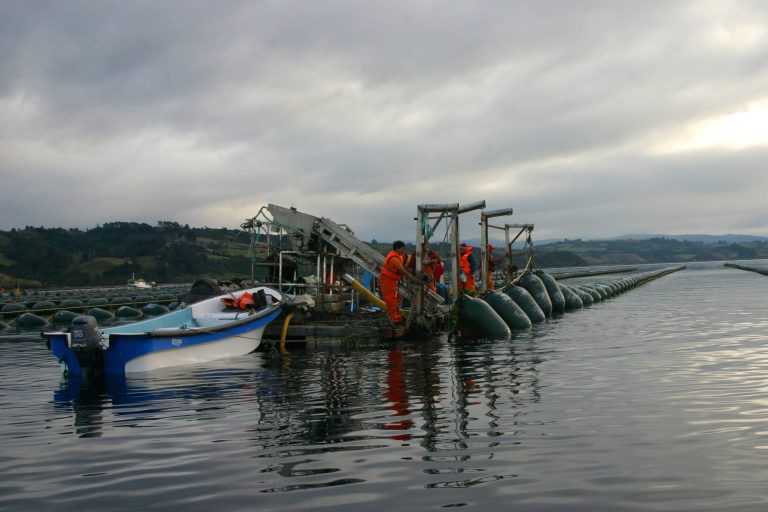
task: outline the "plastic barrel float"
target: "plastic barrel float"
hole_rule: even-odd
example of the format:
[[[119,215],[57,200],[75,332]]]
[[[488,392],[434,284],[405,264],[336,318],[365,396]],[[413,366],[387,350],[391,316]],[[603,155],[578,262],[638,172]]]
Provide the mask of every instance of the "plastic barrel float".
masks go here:
[[[571,292],[576,294],[580,299],[582,303],[583,307],[591,306],[594,302],[593,298],[590,294],[576,286],[570,285],[567,286],[560,283],[561,288],[568,288]]]
[[[69,310],[59,310],[54,314],[53,319],[54,323],[61,324],[69,324],[73,319],[79,315],[79,313],[73,312]]]
[[[602,295],[598,292],[587,286],[583,285],[579,285],[577,286],[573,286],[573,288],[580,290],[589,295],[592,299],[594,303],[602,301]]]
[[[35,303],[32,308],[31,308],[33,312],[44,311],[58,308],[54,302],[45,300],[41,301]]]
[[[534,298],[546,317],[550,317],[553,311],[552,302],[544,284],[540,278],[530,273],[526,273],[519,281],[519,285],[527,290]]]
[[[125,296],[115,296],[111,298],[110,304],[114,307],[115,306],[119,306],[128,305],[133,302],[132,301],[131,297]]]
[[[36,328],[44,326],[48,324],[46,319],[37,315],[33,313],[25,312],[20,315],[16,320],[16,325],[21,328],[28,329]]]
[[[556,281],[552,276],[541,270],[537,270],[535,274],[543,283],[552,304],[552,312],[555,314],[561,314],[565,312],[566,302],[563,294]]]
[[[546,320],[546,315],[531,294],[524,288],[515,285],[511,285],[504,288],[503,292],[513,299],[518,306],[524,311],[532,323],[539,323]]]
[[[145,315],[150,316],[158,316],[169,312],[169,309],[165,306],[160,304],[154,303],[150,303],[143,306],[142,310]]]
[[[459,327],[463,334],[471,336],[476,335],[480,337],[494,339],[506,339],[510,337],[511,331],[508,325],[491,306],[484,300],[466,295],[461,295],[457,301],[459,308],[458,313]]]
[[[128,319],[141,317],[144,314],[138,309],[134,308],[130,306],[125,305],[118,308],[115,313],[116,317]]]
[[[28,307],[24,304],[18,303],[6,303],[0,308],[0,312],[4,314],[19,314],[27,311]]]
[[[79,299],[72,298],[68,298],[61,301],[59,305],[60,308],[71,309],[83,308],[83,301]]]
[[[564,311],[570,311],[575,310],[582,309],[584,306],[583,302],[579,295],[566,286],[561,284],[555,283],[559,288],[565,300]]]
[[[530,328],[533,325],[530,319],[519,305],[507,294],[497,291],[492,290],[481,296],[482,300],[488,303],[499,316],[503,319],[510,329],[517,330]]]
[[[114,319],[114,315],[111,312],[101,308],[96,307],[88,310],[87,315],[92,316],[99,322],[101,322]]]

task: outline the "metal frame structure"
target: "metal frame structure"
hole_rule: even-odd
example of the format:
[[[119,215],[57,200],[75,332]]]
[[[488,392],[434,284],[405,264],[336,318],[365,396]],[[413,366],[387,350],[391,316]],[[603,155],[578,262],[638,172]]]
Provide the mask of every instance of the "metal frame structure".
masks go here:
[[[350,229],[329,219],[302,213],[293,208],[286,208],[270,204],[260,210],[256,217],[246,221],[241,227],[251,234],[252,279],[256,279],[256,268],[260,266],[274,268],[267,273],[279,282],[270,284],[283,291],[285,286],[298,287],[311,285],[296,282],[298,275],[284,276],[284,257],[291,256],[300,264],[314,265],[316,283],[316,302],[321,311],[326,309],[324,289],[330,285],[330,295],[350,291],[354,304],[356,293],[352,287],[343,284],[327,283],[326,277],[340,259],[354,263],[356,278],[364,268],[378,279],[385,256],[357,238]],[[460,272],[460,215],[485,208],[487,203],[483,200],[470,203],[418,204],[415,218],[417,225],[416,236],[415,271],[417,276],[423,275],[425,259],[429,253],[429,241],[437,228],[445,221],[446,237],[450,239],[450,269],[446,268],[446,277],[450,279],[449,292],[454,302],[459,296]],[[481,211],[481,281],[477,289],[482,292],[487,291],[488,253],[488,229],[503,229],[505,233],[507,268],[511,269],[511,246],[527,229],[529,237],[534,225],[526,224],[507,224],[500,226],[491,224],[490,219],[512,215],[513,208]],[[406,326],[409,331],[415,328],[430,330],[437,318],[444,317],[447,310],[441,307],[443,299],[428,287],[416,285],[411,289],[401,288],[401,295],[412,300]],[[510,241],[511,228],[521,228],[520,232]],[[259,253],[263,262],[256,262]],[[287,277],[291,283],[282,282]]]
[[[488,249],[488,233],[489,227],[506,231],[505,227],[495,226],[489,223],[489,219],[504,216],[509,216],[513,214],[513,208],[507,208],[481,212],[481,217],[481,267],[480,292],[483,293],[488,290],[487,280],[488,268],[488,260],[490,256]]]
[[[309,240],[313,233],[309,232],[314,224],[314,220],[307,225],[307,220],[311,217],[292,209],[282,209],[298,216],[296,226],[283,223],[274,218],[274,210],[283,208],[272,205],[261,208],[256,216],[241,224],[242,229],[251,234],[251,281],[256,282],[256,269],[260,267],[265,268],[267,275],[275,275],[274,271],[270,272],[270,268],[276,268],[276,282],[264,282],[263,284],[274,287],[283,292],[287,287],[295,291],[305,291],[314,285],[307,283],[299,283],[296,273],[289,277],[289,282],[284,281],[284,257],[290,255],[306,264],[314,267],[315,287],[314,300],[321,311],[326,311],[326,287],[331,301],[334,294],[349,292],[353,306],[359,302],[356,291],[350,286],[342,284],[326,283],[326,276],[333,271],[337,258],[342,257],[334,246],[322,240],[317,241],[317,250],[309,250]],[[291,249],[286,248],[286,240],[290,240]],[[267,261],[271,257],[277,261]],[[353,272],[357,278],[359,272]],[[267,215],[265,209],[272,215]]]
[[[450,224],[451,254],[450,258],[451,264],[451,286],[450,295],[455,300],[458,296],[459,269],[460,265],[458,248],[460,238],[459,215],[465,213],[479,209],[485,208],[485,200],[463,205],[458,203],[444,204],[423,204],[417,206],[416,257],[416,270],[419,274],[423,269],[423,261],[428,252],[430,236],[444,218],[449,218]],[[423,299],[424,291],[423,287],[417,287],[412,305],[412,315],[418,315],[422,313],[424,308]],[[433,227],[429,225],[432,220],[436,221]]]
[[[531,245],[531,235],[534,228],[534,224],[505,224],[504,228],[505,234],[505,257],[507,265],[507,281],[512,282],[514,278],[513,272],[512,253],[512,244],[525,232],[527,232],[527,238],[526,243]],[[512,228],[520,230],[511,241],[510,239],[510,229],[514,229]],[[533,256],[531,248],[531,252],[526,268],[532,263]]]

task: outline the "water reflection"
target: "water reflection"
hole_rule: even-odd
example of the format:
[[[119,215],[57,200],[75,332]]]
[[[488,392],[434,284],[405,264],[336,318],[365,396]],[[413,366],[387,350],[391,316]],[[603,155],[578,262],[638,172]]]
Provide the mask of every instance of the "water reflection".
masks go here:
[[[169,411],[189,405],[191,412],[207,414],[192,416],[202,421],[210,417],[211,413],[227,407],[227,397],[235,397],[241,401],[254,389],[248,378],[254,369],[250,364],[247,370],[238,367],[218,369],[185,368],[134,375],[114,375],[96,378],[83,378],[69,377],[63,378],[52,396],[55,410],[73,412],[74,433],[81,437],[100,437],[113,426],[134,427],[160,420],[165,420]]]
[[[62,380],[60,389],[54,392],[54,404],[57,410],[71,411],[74,413],[73,426],[78,437],[101,437],[103,433],[103,413],[105,404],[109,399],[106,389],[106,382],[102,379],[94,379],[85,383],[82,378],[73,378]]]
[[[0,339],[0,396],[5,444],[0,465],[5,484],[0,493],[0,510],[109,509],[120,495],[126,509],[246,510],[258,499],[263,510],[348,509],[385,504],[407,511],[462,506],[485,510],[512,506],[517,510],[765,510],[765,427],[768,423],[765,277],[742,272],[692,268],[595,306],[552,319],[503,341],[436,339],[422,342],[309,346],[284,354],[263,352],[205,367],[191,367],[120,381],[58,383],[54,362],[38,339]]]
[[[442,339],[415,344],[394,344],[374,350],[346,351],[321,350],[290,354],[263,354],[250,365],[217,370],[195,369],[127,378],[114,376],[103,379],[67,379],[54,394],[54,402],[60,408],[73,410],[78,436],[99,436],[106,410],[115,417],[147,409],[154,402],[166,400],[196,400],[198,411],[229,407],[228,400],[248,401],[258,412],[246,430],[258,444],[274,443],[283,446],[337,443],[360,438],[384,438],[396,441],[416,440],[428,452],[468,448],[465,440],[478,433],[491,438],[504,435],[498,401],[503,400],[504,416],[521,413],[524,402],[537,402],[540,398],[535,357],[519,357],[516,347],[488,342],[459,342]]]
[[[502,475],[474,475],[479,469],[469,465],[471,459],[493,460],[495,447],[507,448],[518,444],[528,404],[540,401],[541,395],[537,365],[541,358],[533,343],[535,336],[531,334],[521,338],[519,346],[482,341],[470,342],[441,339],[407,344],[396,344],[358,351],[314,350],[310,352],[279,355],[273,365],[282,369],[268,393],[261,385],[260,408],[263,413],[251,439],[259,446],[276,445],[283,448],[260,454],[260,458],[277,459],[264,470],[285,477],[298,478],[342,471],[327,461],[344,452],[364,452],[388,446],[373,441],[395,441],[406,447],[415,442],[423,451],[424,473],[439,476],[441,481],[425,485],[463,487],[496,480]],[[268,488],[269,492],[305,489],[300,483]],[[274,435],[277,425],[283,425],[279,435]],[[470,478],[455,479],[456,474],[464,474]],[[340,480],[334,479],[327,485],[338,485]],[[510,417],[514,428],[509,431]]]
[[[408,417],[410,413],[405,375],[405,371],[403,357],[403,347],[399,346],[389,351],[388,357],[388,364],[385,393],[385,397],[389,404],[385,409],[393,411],[393,420],[386,423],[382,426],[385,430],[408,431],[413,427],[414,421]],[[397,440],[407,440],[411,439],[411,433],[403,433],[396,435],[390,436],[390,439]]]

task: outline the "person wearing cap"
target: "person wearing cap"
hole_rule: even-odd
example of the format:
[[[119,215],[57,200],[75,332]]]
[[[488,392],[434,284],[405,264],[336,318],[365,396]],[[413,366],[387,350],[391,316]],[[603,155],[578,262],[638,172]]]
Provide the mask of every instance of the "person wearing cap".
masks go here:
[[[438,254],[434,253],[436,259],[434,262],[434,277],[433,275],[435,285],[440,284],[444,273],[445,266],[442,260]]]
[[[412,273],[407,270],[405,263],[405,243],[398,240],[393,243],[392,249],[386,256],[381,270],[379,282],[381,294],[386,304],[389,317],[393,324],[398,324],[403,322],[403,317],[400,308],[399,284],[403,276],[405,276],[412,280],[416,280]]]
[[[466,280],[463,284],[463,290],[477,291],[474,274],[477,268],[476,260],[473,254],[473,248],[465,243],[460,243],[460,266],[466,279]]]
[[[430,279],[427,285],[432,291],[436,291],[436,285],[443,273],[443,268],[440,256],[434,251],[430,250],[428,253],[426,261],[422,264],[422,272],[426,275],[430,277]],[[407,267],[409,271],[415,274],[416,253],[414,251],[408,258]]]
[[[496,268],[498,261],[493,258],[493,252],[495,248],[492,244],[488,244],[487,259],[488,270],[487,273],[487,289],[490,290],[494,289],[492,276]]]

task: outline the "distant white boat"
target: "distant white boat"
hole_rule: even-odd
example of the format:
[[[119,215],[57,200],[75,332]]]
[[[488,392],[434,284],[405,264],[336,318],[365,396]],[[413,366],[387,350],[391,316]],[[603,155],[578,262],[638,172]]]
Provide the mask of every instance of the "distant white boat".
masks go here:
[[[147,282],[142,278],[136,279],[134,274],[132,274],[132,278],[127,281],[127,286],[142,289],[153,289],[157,287],[157,284],[154,282]]]

